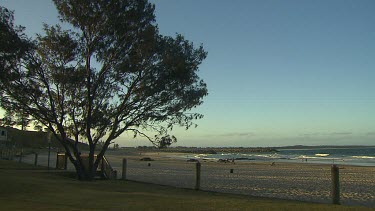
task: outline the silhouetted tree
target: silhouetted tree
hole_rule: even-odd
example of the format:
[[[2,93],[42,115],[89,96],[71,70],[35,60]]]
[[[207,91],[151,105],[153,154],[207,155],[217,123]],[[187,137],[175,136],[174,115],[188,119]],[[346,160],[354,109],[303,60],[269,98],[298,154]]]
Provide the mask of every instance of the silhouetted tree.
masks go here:
[[[164,136],[158,139],[161,139],[159,140],[158,141],[158,148],[161,149],[169,147],[170,145],[177,142],[177,140],[175,136],[174,136],[166,135],[168,136]],[[157,139],[159,138],[157,137],[156,137]]]
[[[34,124],[34,130],[41,132],[43,131],[43,127],[40,125],[36,124],[35,126]]]
[[[6,73],[6,70],[18,68],[22,68],[20,61],[27,59],[27,52],[31,50],[33,47],[32,43],[28,37],[23,33],[24,27],[14,25],[14,19],[13,12],[8,10],[8,9],[0,6],[0,76],[2,80],[7,80],[13,76]],[[19,111],[15,111],[14,107],[10,106],[6,111],[3,118],[0,121],[0,125],[7,126],[11,126],[15,125],[20,126],[24,131],[31,121],[27,112]],[[1,87],[6,93],[6,89],[11,90],[7,87]],[[3,97],[7,97],[6,95],[2,96]]]
[[[35,50],[28,49],[25,59],[13,58],[18,64],[2,67],[3,76],[0,81],[1,106],[6,110],[24,111],[40,123],[48,127],[64,147],[70,160],[74,165],[80,180],[91,180],[94,176],[97,168],[111,142],[125,132],[130,132],[147,138],[156,145],[165,137],[175,124],[188,128],[193,125],[192,120],[202,118],[201,114],[188,112],[193,108],[201,104],[203,98],[207,93],[206,84],[197,76],[198,67],[207,55],[202,46],[196,48],[181,35],[177,34],[175,38],[160,35],[155,21],[154,6],[146,0],[86,1],[54,0],[62,21],[72,26],[73,30],[63,30],[60,25],[44,27],[45,35],[37,37]],[[86,141],[90,147],[88,168],[83,165],[78,144],[82,140]],[[154,139],[150,134],[154,132],[158,134]],[[93,155],[98,152],[96,159]],[[75,142],[70,142],[70,137]]]
[[[4,74],[6,69],[13,69],[17,67],[19,68],[21,67],[19,61],[25,59],[27,51],[28,51],[32,48],[32,44],[29,38],[23,33],[25,27],[19,26],[14,26],[14,19],[13,12],[4,7],[0,6],[0,71],[0,75],[2,79],[6,79]]]
[[[23,112],[14,112],[6,111],[3,118],[1,119],[0,120],[0,125],[7,126],[21,126],[21,130],[24,131],[28,127],[32,120],[27,113]]]
[[[119,144],[114,143],[113,148],[114,149],[119,149]]]

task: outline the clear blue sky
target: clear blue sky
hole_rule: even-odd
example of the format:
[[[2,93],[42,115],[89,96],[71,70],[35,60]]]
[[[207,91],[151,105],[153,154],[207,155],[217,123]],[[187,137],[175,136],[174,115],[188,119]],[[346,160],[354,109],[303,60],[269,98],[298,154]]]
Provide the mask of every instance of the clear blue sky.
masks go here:
[[[173,131],[179,140],[177,145],[192,146],[275,146],[301,144],[307,145],[350,144],[375,144],[375,0],[283,0],[235,0],[231,1],[217,0],[152,0],[156,5],[156,18],[161,33],[165,35],[174,35],[177,31],[198,45],[202,42],[209,55],[200,68],[200,75],[208,84],[209,96],[205,98],[205,103],[195,110],[205,115],[204,119],[198,121],[198,128],[193,128],[187,131],[180,129]],[[28,34],[42,33],[42,23],[55,24],[58,20],[53,3],[47,0],[2,0],[0,4],[15,11],[16,23],[26,26]],[[115,141],[124,146],[147,145],[145,141],[130,141],[131,136],[124,136]]]

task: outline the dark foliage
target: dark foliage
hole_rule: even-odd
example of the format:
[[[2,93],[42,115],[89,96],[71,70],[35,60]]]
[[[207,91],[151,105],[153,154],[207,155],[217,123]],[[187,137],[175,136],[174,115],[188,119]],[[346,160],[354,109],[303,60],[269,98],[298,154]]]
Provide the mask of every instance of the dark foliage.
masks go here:
[[[5,110],[21,112],[32,117],[36,121],[48,128],[63,145],[71,161],[75,166],[80,179],[91,179],[112,140],[127,132],[146,137],[156,145],[166,147],[177,140],[168,134],[175,124],[188,128],[193,125],[193,120],[202,118],[201,114],[188,112],[200,104],[207,93],[206,84],[197,76],[198,67],[207,55],[202,46],[196,48],[180,34],[170,37],[160,35],[154,18],[154,6],[145,0],[128,0],[108,1],[104,0],[88,1],[54,0],[62,21],[72,25],[73,30],[65,30],[58,26],[45,26],[45,35],[39,35],[33,46],[21,33],[23,29],[12,26],[13,18],[11,13],[2,12],[2,24],[8,33],[4,35],[4,45],[10,48],[1,48],[2,76],[0,81],[1,105]],[[90,147],[88,170],[82,164],[81,153],[77,145],[84,140]],[[155,139],[149,135],[156,133]],[[76,142],[69,142],[69,137]],[[93,157],[97,151],[99,156]]]

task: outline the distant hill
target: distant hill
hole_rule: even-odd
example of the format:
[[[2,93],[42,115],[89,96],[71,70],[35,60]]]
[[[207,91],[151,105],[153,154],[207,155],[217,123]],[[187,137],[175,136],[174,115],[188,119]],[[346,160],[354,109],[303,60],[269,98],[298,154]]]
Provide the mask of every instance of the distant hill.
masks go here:
[[[8,140],[11,140],[17,147],[30,148],[39,149],[48,147],[47,134],[46,132],[34,131],[23,131],[15,128],[9,127],[3,127],[7,129],[8,133]],[[56,148],[63,148],[63,147],[54,136],[52,136],[51,141],[51,147]],[[82,149],[87,148],[87,144],[81,143],[80,142],[81,147],[80,148]]]
[[[339,149],[346,148],[356,148],[371,147],[375,147],[375,145],[312,145],[314,146],[308,145],[292,145],[294,146],[289,146],[275,147],[275,149],[313,149],[320,148],[318,149],[331,148],[341,148]]]

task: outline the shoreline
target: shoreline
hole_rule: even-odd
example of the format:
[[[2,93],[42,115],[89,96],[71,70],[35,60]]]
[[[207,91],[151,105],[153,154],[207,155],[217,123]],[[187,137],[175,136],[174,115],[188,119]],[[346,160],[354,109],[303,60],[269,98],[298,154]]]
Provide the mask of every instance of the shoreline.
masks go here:
[[[268,161],[245,162],[239,161],[233,163],[227,162],[205,161],[201,160],[201,189],[208,191],[275,198],[324,203],[331,203],[330,193],[331,189],[331,164],[308,163],[294,162],[277,162],[273,165]],[[186,156],[194,156],[194,154],[188,153],[176,153],[156,152],[120,151],[110,150],[106,156],[112,166],[117,172],[117,178],[121,178],[122,172],[122,162],[125,157],[127,160],[126,179],[136,181],[189,189],[194,189],[195,184],[196,162],[187,162]],[[375,167],[369,166],[338,165],[340,170],[341,200],[342,204],[347,205],[365,206],[375,208]],[[43,165],[47,165],[47,153],[39,154],[39,159],[38,164]],[[27,160],[25,156],[24,162],[33,163],[34,156],[26,156],[30,158]],[[139,161],[146,156],[154,160],[152,161]],[[73,167],[69,162],[68,169],[73,170]],[[54,159],[50,162],[54,163]],[[179,157],[182,159],[175,159]]]
[[[173,147],[161,149],[159,149],[152,147],[139,147],[135,150],[147,152],[162,152],[179,153],[183,153],[204,154],[209,154],[230,153],[251,153],[258,152],[260,153],[265,152],[263,153],[272,152],[278,152],[275,147]]]
[[[355,162],[348,162],[341,159],[332,158],[328,159],[315,159],[307,158],[306,162],[306,158],[294,159],[249,159],[245,158],[245,159],[238,158],[233,161],[236,163],[274,163],[286,163],[307,164],[328,165],[351,166],[371,167],[375,167],[375,163]],[[199,162],[220,162],[220,161],[229,163],[233,160],[230,158],[223,159],[219,158],[207,158],[203,156],[207,155],[211,155],[209,154],[186,153],[184,152],[147,152],[139,151],[136,153],[131,153],[131,155],[125,152],[122,154],[125,156],[140,158],[145,157],[155,157],[158,159],[162,159],[179,160],[186,161],[190,159],[194,159],[199,160]]]
[[[201,161],[201,189],[210,191],[248,195],[284,199],[289,199],[325,203],[331,203],[332,200],[330,196],[331,186],[331,164],[304,163],[282,162],[271,163],[267,161],[226,163],[211,161]],[[190,154],[182,153],[162,153],[143,153],[131,158],[128,163],[129,167],[127,171],[131,180],[146,182],[185,188],[193,188],[195,184],[195,162],[187,162],[186,159],[176,159],[172,156],[185,156]],[[338,165],[340,170],[341,198],[342,204],[349,205],[359,205],[371,207],[375,207],[375,167],[363,166]],[[139,156],[143,157],[147,156],[155,160],[151,162],[138,161]],[[145,165],[149,163],[151,166]]]
[[[331,164],[283,162],[276,162],[272,165],[270,161],[242,162],[227,163],[212,161],[200,161],[201,165],[201,190],[257,196],[284,199],[288,199],[324,203],[331,203],[330,193],[331,189]],[[127,179],[138,181],[184,188],[194,188],[195,182],[195,162],[189,162],[185,159],[175,159],[176,156],[190,156],[193,154],[187,153],[146,152],[148,153],[135,154],[128,156],[107,156],[110,161],[118,162],[124,157],[128,160]],[[369,166],[338,165],[340,170],[341,196],[341,203],[347,205],[360,205],[370,207],[375,207],[375,167]],[[143,157],[150,157],[155,161],[139,161]],[[121,165],[115,165],[115,168],[121,176]]]

